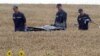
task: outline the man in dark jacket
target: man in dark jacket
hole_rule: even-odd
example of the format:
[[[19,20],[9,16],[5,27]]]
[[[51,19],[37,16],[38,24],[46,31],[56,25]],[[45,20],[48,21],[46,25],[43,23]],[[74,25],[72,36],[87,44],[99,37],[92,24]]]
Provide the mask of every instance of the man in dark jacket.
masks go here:
[[[84,13],[83,10],[84,9],[80,9],[78,10],[79,14],[79,15],[77,19],[79,25],[78,29],[79,27],[79,30],[88,30],[88,23],[91,22],[92,22],[92,21],[88,14]]]
[[[14,6],[13,9],[14,13],[13,14],[13,19],[15,27],[15,31],[25,31],[26,22],[26,18],[25,18],[24,14],[19,11],[17,6]]]
[[[66,25],[67,14],[63,9],[61,4],[57,4],[58,13],[57,11],[56,16],[56,17],[54,25],[55,26],[62,29],[63,30],[65,30],[67,26]]]

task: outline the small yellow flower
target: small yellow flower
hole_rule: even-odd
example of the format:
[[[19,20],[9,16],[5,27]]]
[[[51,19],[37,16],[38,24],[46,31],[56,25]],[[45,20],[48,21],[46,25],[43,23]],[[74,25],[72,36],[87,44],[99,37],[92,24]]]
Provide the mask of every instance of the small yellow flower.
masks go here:
[[[18,54],[18,56],[25,56],[25,51],[24,53],[23,49],[21,49]]]
[[[7,56],[12,56],[12,52],[13,51],[9,50],[6,55]]]

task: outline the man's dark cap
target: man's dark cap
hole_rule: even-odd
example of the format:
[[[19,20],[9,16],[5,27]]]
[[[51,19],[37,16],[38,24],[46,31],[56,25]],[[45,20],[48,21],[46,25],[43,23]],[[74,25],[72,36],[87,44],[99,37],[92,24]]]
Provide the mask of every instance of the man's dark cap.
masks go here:
[[[57,4],[57,6],[62,6],[62,4]]]
[[[80,8],[78,11],[81,12],[84,10]]]
[[[18,6],[14,5],[13,8],[18,8]]]

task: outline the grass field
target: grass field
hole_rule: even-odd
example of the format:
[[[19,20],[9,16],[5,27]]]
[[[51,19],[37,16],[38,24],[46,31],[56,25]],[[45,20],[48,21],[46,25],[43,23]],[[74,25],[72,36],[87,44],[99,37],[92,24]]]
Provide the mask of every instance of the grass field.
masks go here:
[[[44,32],[46,31],[36,32],[14,32],[12,17],[12,13],[13,13],[12,7],[13,5],[4,4],[0,4],[0,56],[5,56],[7,51],[10,49],[13,51],[13,56],[18,56],[18,51],[22,48],[24,49],[26,56],[100,56],[100,30],[97,25],[90,23],[90,27],[88,31],[81,31],[77,29],[78,28],[73,25],[78,22],[76,20],[76,19],[78,15],[77,11],[79,8],[83,8],[90,16],[97,24],[100,24],[100,6],[96,5],[63,5],[64,9],[68,14],[68,18],[67,23],[68,23],[68,27],[66,31],[52,31]],[[27,25],[30,26],[41,26],[49,24],[53,24],[53,23],[55,19],[55,15],[57,11],[56,7],[55,6],[57,5],[41,5],[43,4],[36,5],[32,4],[30,5],[19,5],[20,11],[22,11],[25,15],[27,19]]]

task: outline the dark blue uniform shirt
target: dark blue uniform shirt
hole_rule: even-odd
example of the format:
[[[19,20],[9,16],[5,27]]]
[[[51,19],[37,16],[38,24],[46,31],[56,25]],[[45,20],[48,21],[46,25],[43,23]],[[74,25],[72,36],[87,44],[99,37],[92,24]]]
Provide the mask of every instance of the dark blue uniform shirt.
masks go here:
[[[18,13],[14,13],[13,15],[13,19],[15,26],[15,31],[18,30],[24,30],[26,21],[26,19],[23,13],[19,12]]]
[[[67,14],[65,11],[61,10],[60,12],[59,10],[56,14],[55,24],[58,23],[58,24],[62,24],[63,26],[62,27],[66,28],[66,24]]]
[[[91,20],[91,19],[88,14],[83,14],[85,15],[79,15],[77,19],[79,25],[79,29],[88,29],[88,24]]]

